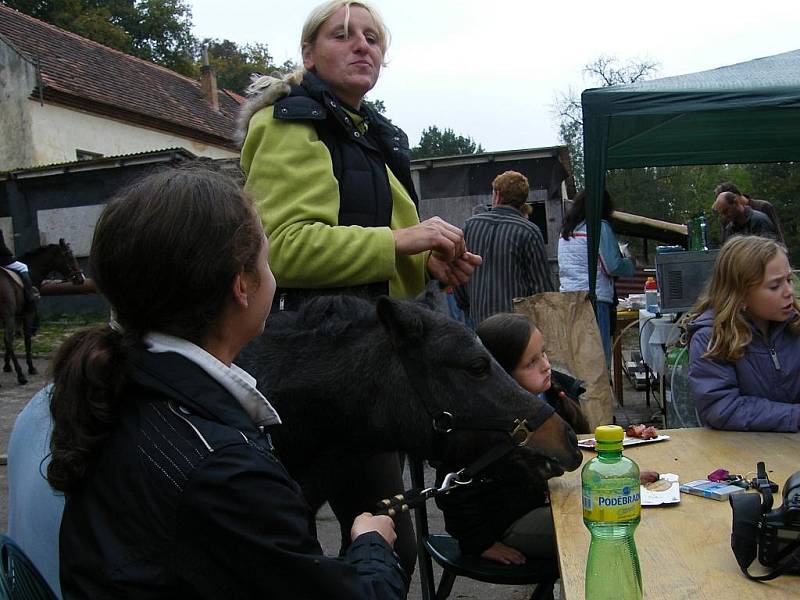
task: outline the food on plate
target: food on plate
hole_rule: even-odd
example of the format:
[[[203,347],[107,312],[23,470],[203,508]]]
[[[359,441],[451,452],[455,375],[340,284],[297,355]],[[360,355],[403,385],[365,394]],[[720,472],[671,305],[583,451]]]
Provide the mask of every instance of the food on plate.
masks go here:
[[[650,470],[640,470],[640,481],[642,485],[651,484],[659,480],[660,474],[657,472]]]
[[[673,482],[663,479],[659,479],[655,481],[643,485],[648,490],[654,492],[662,492],[668,490],[672,486]]]
[[[658,432],[656,428],[651,426],[647,426],[643,424],[631,425],[626,429],[626,436],[643,439],[653,439],[658,437]]]

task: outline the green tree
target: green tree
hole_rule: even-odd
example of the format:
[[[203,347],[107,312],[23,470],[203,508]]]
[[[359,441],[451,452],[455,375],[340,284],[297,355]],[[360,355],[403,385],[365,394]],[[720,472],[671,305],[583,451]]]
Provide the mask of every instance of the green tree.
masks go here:
[[[378,113],[385,116],[386,109],[383,101],[379,99],[371,100],[365,98],[362,102],[374,110]]]
[[[258,43],[239,46],[236,42],[226,39],[222,40],[211,38],[206,38],[201,42],[201,46],[207,48],[210,66],[215,70],[219,89],[226,89],[242,94],[248,85],[253,74],[263,74],[284,73],[294,70],[297,66],[291,61],[287,61],[281,65],[274,64],[273,59],[268,50],[267,44]]]
[[[780,220],[787,246],[790,252],[791,263],[796,269],[800,264],[800,163],[791,162],[787,163],[769,163],[744,165],[751,180],[747,183],[733,180],[742,192],[748,193],[753,197],[770,201],[774,206]]]
[[[196,51],[196,39],[192,33],[192,15],[190,6],[183,0],[127,0],[124,4],[133,4],[133,11],[127,13],[129,18],[121,24],[132,37],[134,55],[157,63],[184,74],[193,74]]]
[[[483,147],[471,138],[456,134],[452,129],[448,128],[441,130],[436,125],[423,129],[419,145],[411,149],[411,157],[414,159],[480,153],[484,151]]]
[[[579,94],[571,86],[567,91],[558,93],[552,107],[558,124],[559,138],[569,149],[576,189],[582,189],[584,185],[583,144],[583,133],[582,110]],[[657,73],[660,64],[649,60],[629,60],[624,62],[614,57],[602,55],[584,66],[583,75],[596,87],[607,87],[615,85],[628,84],[651,77]]]

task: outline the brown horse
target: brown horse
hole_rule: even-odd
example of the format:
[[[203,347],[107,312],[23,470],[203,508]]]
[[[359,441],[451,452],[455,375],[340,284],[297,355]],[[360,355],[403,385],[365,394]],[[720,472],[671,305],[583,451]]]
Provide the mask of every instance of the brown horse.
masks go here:
[[[32,362],[31,347],[31,338],[38,325],[38,314],[36,304],[26,300],[23,289],[13,281],[6,271],[0,269],[0,319],[4,323],[5,349],[4,372],[12,372],[12,362],[20,384],[27,384],[27,379],[23,373],[14,351],[13,345],[18,322],[21,322],[24,337],[28,374],[36,374],[37,371]],[[58,244],[49,244],[22,255],[19,260],[28,265],[30,277],[35,287],[39,287],[44,279],[53,272],[59,273],[65,280],[69,279],[76,284],[83,284],[84,276],[68,244],[64,239],[60,239]]]

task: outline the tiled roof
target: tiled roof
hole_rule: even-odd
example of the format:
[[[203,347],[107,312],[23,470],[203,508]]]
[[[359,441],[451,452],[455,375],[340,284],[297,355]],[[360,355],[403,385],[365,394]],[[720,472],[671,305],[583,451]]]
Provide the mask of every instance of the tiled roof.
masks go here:
[[[123,53],[33,18],[0,4],[0,37],[35,64],[40,65],[43,99],[124,120],[153,127],[211,143],[234,147],[233,134],[240,96],[219,91],[219,111],[215,111],[202,94],[200,82],[150,62]],[[32,96],[38,97],[38,89]]]

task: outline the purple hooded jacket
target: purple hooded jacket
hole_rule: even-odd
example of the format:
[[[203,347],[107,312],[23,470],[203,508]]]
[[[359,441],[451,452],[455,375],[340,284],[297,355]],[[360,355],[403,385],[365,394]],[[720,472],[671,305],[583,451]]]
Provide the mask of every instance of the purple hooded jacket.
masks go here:
[[[708,309],[689,325],[689,384],[700,419],[706,425],[715,429],[738,430],[797,432],[800,427],[800,337],[789,332],[786,326],[791,320],[772,326],[768,343],[758,329],[753,326],[753,339],[739,360],[732,362],[704,357],[712,331],[714,312]]]

